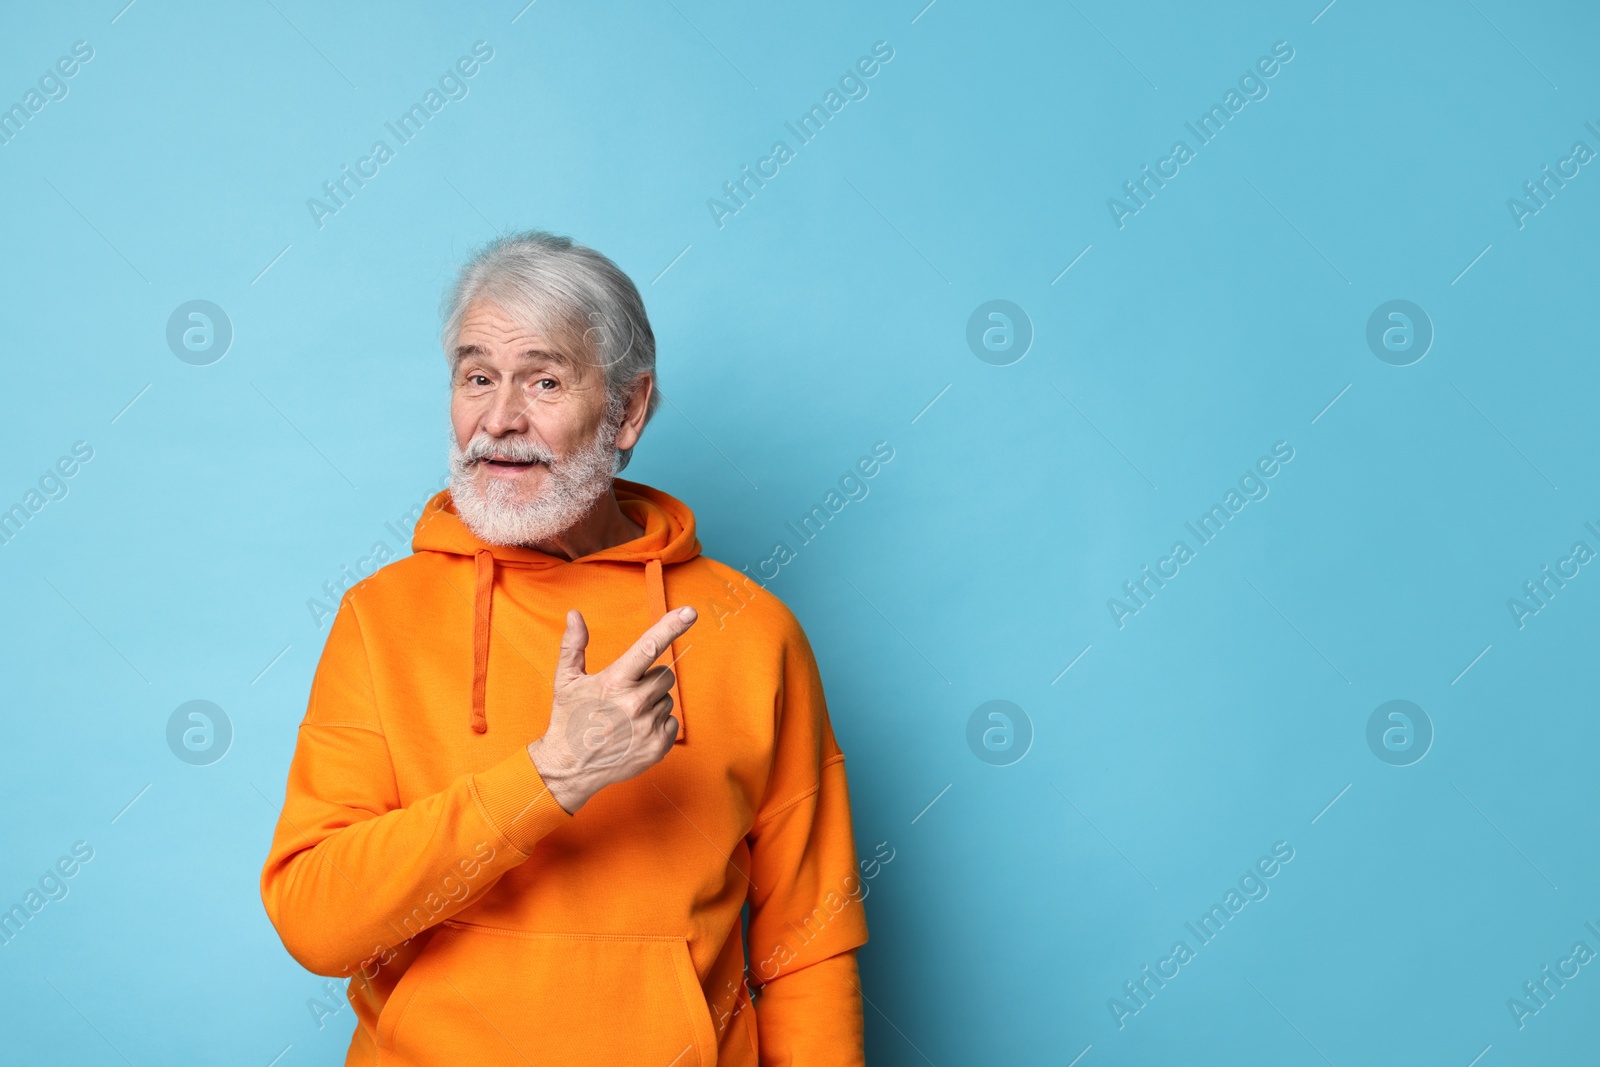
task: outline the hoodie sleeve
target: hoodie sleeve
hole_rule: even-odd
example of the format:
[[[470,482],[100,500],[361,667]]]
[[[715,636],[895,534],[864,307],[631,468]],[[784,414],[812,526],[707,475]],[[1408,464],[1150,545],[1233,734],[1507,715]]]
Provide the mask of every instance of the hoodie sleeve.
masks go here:
[[[553,798],[524,746],[484,770],[460,776],[442,790],[402,806],[374,694],[362,629],[352,592],[340,603],[313,680],[307,712],[300,726],[283,805],[260,881],[265,910],[289,953],[311,973],[342,978],[375,959],[386,964],[397,946],[474,903],[508,870],[527,860],[540,839],[572,818]]]
[[[814,653],[797,621],[787,635],[777,703],[777,740],[766,795],[747,838],[751,854],[749,950],[754,977],[763,985],[756,1003],[761,1067],[850,1067],[864,1063],[862,1005],[854,950],[866,942],[865,887],[858,873],[844,759],[832,733]]]

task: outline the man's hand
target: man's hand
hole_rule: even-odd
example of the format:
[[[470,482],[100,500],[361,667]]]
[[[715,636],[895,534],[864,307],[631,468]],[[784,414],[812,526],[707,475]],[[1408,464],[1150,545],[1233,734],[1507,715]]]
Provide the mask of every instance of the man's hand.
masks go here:
[[[559,805],[572,815],[603,787],[633,778],[661,761],[671,749],[680,726],[672,711],[670,691],[674,678],[670,668],[651,666],[670,642],[687,631],[697,618],[694,608],[686,607],[669,611],[611,665],[594,674],[586,673],[585,650],[590,636],[580,611],[569,610],[553,683],[554,695],[550,721],[545,735],[527,746],[531,758]]]

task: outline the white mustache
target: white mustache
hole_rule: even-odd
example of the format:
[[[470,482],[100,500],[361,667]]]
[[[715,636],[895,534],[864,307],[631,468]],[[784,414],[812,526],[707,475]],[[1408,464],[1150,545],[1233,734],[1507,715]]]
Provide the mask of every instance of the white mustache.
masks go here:
[[[536,442],[525,438],[493,438],[486,435],[480,435],[473,438],[462,452],[463,463],[472,463],[492,457],[518,463],[540,462],[548,466],[553,464],[556,458],[555,454]]]

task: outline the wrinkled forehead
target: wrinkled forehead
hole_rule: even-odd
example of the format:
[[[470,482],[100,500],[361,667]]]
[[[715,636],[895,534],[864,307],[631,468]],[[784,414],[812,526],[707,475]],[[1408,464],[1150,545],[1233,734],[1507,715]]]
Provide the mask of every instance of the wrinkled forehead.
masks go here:
[[[457,362],[470,356],[488,357],[508,350],[519,359],[544,359],[581,372],[595,365],[584,321],[579,314],[553,301],[534,303],[481,296],[472,301],[463,314],[451,358]]]

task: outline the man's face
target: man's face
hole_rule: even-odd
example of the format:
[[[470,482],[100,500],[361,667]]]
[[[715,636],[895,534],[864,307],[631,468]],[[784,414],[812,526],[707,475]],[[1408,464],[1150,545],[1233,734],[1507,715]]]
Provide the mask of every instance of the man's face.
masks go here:
[[[517,323],[493,302],[474,301],[464,315],[457,344],[458,364],[452,385],[451,420],[457,446],[466,451],[476,437],[494,445],[488,456],[470,461],[469,476],[477,493],[510,505],[527,504],[539,498],[551,479],[551,464],[591,443],[606,416],[607,398],[603,372],[589,361],[586,354],[567,350],[570,342],[547,337]]]
[[[457,344],[458,364],[452,388],[451,493],[459,516],[480,539],[494,544],[541,546],[582,524],[613,485],[619,448],[630,448],[637,441],[650,385],[648,377],[629,403],[609,404],[604,372],[568,342],[543,336],[515,322],[494,303],[474,302],[465,313]]]

